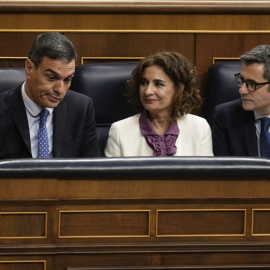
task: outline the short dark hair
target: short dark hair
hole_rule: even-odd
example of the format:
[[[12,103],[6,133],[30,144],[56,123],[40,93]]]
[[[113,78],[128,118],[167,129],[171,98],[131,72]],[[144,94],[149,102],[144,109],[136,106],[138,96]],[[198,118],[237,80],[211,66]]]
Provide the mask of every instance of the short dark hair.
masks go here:
[[[202,103],[202,99],[200,95],[200,91],[198,88],[198,79],[196,70],[194,66],[181,54],[177,52],[163,51],[149,56],[141,60],[137,65],[133,71],[131,79],[127,81],[128,100],[134,107],[140,111],[144,108],[140,100],[139,89],[141,82],[142,76],[145,68],[155,65],[161,67],[165,73],[172,81],[176,89],[176,92],[173,98],[173,109],[171,117],[173,118],[177,117],[181,118],[185,114],[189,113],[196,108],[200,107]]]
[[[270,81],[270,45],[258,45],[258,46],[247,52],[246,52],[240,56],[240,58],[243,62],[244,64],[249,65],[256,63],[260,64],[264,66],[264,72],[263,77],[268,81]]]
[[[47,32],[41,34],[37,36],[32,45],[29,52],[28,57],[34,64],[36,69],[38,68],[44,57],[48,57],[48,58],[56,60],[60,60],[69,64],[73,59],[77,60],[77,55],[73,45],[71,41],[61,33],[53,32]]]

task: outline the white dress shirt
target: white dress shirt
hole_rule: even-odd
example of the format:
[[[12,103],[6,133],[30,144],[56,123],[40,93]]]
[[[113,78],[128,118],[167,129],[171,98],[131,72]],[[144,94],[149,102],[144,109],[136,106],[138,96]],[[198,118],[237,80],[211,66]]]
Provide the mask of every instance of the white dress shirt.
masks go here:
[[[260,143],[261,125],[261,121],[260,118],[262,118],[264,117],[259,114],[255,112],[254,111],[255,121],[256,130],[257,140],[258,154],[259,158],[261,156]],[[269,116],[265,116],[269,118],[270,118],[270,114]]]

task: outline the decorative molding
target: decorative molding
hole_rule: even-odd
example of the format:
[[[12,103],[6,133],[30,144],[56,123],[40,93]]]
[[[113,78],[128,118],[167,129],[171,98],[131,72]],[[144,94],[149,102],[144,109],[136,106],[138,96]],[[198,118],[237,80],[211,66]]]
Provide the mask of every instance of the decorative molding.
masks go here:
[[[0,217],[6,215],[11,215],[9,216],[16,215],[43,215],[45,216],[44,225],[44,235],[36,236],[0,236],[0,239],[34,239],[47,238],[47,230],[48,232],[47,223],[47,212],[0,212]],[[3,218],[0,219],[0,225],[1,223],[1,222]]]
[[[250,12],[255,13],[265,13],[270,11],[270,0],[263,1],[241,0],[242,1],[226,0],[203,0],[205,1],[187,0],[183,1],[179,0],[143,0],[145,1],[137,0],[130,1],[128,0],[101,0],[97,1],[91,0],[49,0],[45,1],[37,0],[0,0],[0,7],[2,12],[10,11],[14,12],[18,11],[23,12],[27,11],[54,12],[70,12],[113,13],[121,12],[122,13],[177,13],[216,13],[218,12],[223,13],[227,12],[234,13]]]
[[[266,222],[268,222],[266,221],[270,219],[266,219],[270,217],[270,209],[252,209],[252,218],[251,231],[251,235],[254,236],[265,236],[269,237],[270,235],[270,229],[269,229],[269,233],[254,233],[254,229],[255,213],[258,212],[256,213],[268,212],[268,213],[267,217],[264,217],[264,221]],[[270,228],[268,226],[266,227]]]
[[[232,61],[238,61],[241,59],[238,57],[213,57],[212,63],[214,64],[219,62]]]
[[[30,264],[34,263],[32,264],[42,263],[43,265],[43,270],[46,270],[46,260],[15,260],[11,261],[0,261],[0,267],[1,269],[1,264],[17,264],[15,265],[22,264],[26,264],[26,263]],[[35,267],[34,269],[36,269]],[[31,270],[30,268],[29,270]]]
[[[241,270],[245,269],[246,270],[255,270],[262,269],[269,270],[270,268],[270,264],[258,264],[251,266],[247,264],[236,265],[234,264],[226,264],[225,268],[220,265],[209,265],[205,266],[199,265],[193,265],[183,266],[179,265],[175,266],[119,266],[118,265],[117,270],[177,270],[198,270],[202,269],[203,270],[207,269],[210,270],[237,270],[237,269]],[[67,267],[66,270],[114,270],[117,268],[113,267],[101,266],[103,267]]]
[[[114,60],[113,61],[121,60],[119,61],[127,61],[140,60],[144,58],[145,57],[81,57],[81,65],[85,64],[85,60],[101,60],[105,61],[104,60],[110,61]]]
[[[85,30],[81,29],[0,29],[0,33],[38,33],[49,32],[72,33],[100,33],[115,34],[113,33],[122,34],[131,34],[129,33],[138,34],[143,34],[147,33],[154,34],[270,34],[270,30],[195,30],[168,30],[170,29],[164,30],[152,30],[148,29],[144,30],[139,30],[131,29],[127,30],[119,29],[115,30],[105,29],[89,29]],[[0,8],[1,10],[1,5]]]
[[[25,60],[29,57],[1,57],[0,55],[0,60]]]
[[[58,234],[58,238],[116,238],[131,237],[135,238],[146,237],[150,237],[150,225],[151,227],[150,221],[150,217],[151,211],[149,210],[62,210],[64,211],[59,211],[59,215]],[[145,213],[148,215],[147,224],[145,224],[147,227],[147,234],[130,235],[126,235],[126,234],[122,235],[118,234],[112,235],[63,235],[61,230],[63,222],[62,221],[62,215],[65,214],[88,214],[86,213],[91,214],[114,214],[119,213],[117,214],[124,213]],[[75,233],[75,229],[76,225],[73,224],[73,229]],[[121,226],[125,226],[125,224],[121,224]],[[95,219],[97,223],[98,225],[98,223],[97,219]],[[66,227],[69,224],[65,224]],[[110,225],[113,226],[113,224]]]
[[[223,236],[229,237],[233,237],[237,236],[244,237],[246,236],[246,224],[247,216],[246,209],[166,209],[161,209],[156,211],[156,237],[215,237],[220,236],[225,237]],[[242,229],[243,233],[232,233],[230,234],[222,233],[216,234],[218,233],[208,233],[198,234],[200,233],[194,234],[195,233],[185,234],[186,233],[178,234],[173,233],[171,234],[160,234],[159,231],[159,213],[162,213],[167,212],[167,213],[172,212],[170,213],[176,212],[183,213],[183,212],[187,213],[188,212],[192,213],[199,212],[197,213],[210,212],[240,212],[244,215],[243,223],[243,227]],[[170,229],[172,230],[172,224]],[[180,226],[179,224],[178,227]]]

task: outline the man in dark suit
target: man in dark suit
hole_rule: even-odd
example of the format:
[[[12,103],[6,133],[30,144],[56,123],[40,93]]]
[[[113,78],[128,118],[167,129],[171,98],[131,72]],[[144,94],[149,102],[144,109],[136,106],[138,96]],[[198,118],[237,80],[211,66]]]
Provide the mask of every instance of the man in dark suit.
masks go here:
[[[260,45],[240,56],[243,63],[241,73],[235,75],[236,82],[240,87],[239,92],[242,98],[240,99],[222,104],[216,107],[213,120],[212,137],[213,135],[213,151],[215,156],[269,156],[269,154],[264,155],[262,152],[265,147],[261,144],[264,139],[261,131],[262,119],[267,119],[270,115],[270,45]]]
[[[68,90],[75,72],[76,54],[75,50],[70,40],[60,33],[48,32],[37,36],[30,49],[29,55],[25,63],[25,69],[26,81],[21,85],[16,88],[3,92],[0,96],[0,159],[49,157],[100,157],[100,152],[97,141],[93,104],[91,99],[84,95]],[[40,132],[41,122],[40,113],[46,112],[45,127]],[[39,136],[46,136],[46,143],[40,147]],[[42,157],[39,152],[41,148],[46,148],[46,154]]]

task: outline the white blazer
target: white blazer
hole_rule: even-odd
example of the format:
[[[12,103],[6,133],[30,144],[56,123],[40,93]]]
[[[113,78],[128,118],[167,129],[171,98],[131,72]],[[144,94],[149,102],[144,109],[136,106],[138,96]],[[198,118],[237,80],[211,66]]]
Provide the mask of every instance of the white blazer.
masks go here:
[[[147,143],[145,138],[141,133],[139,123],[140,113],[131,117],[119,121],[112,124],[111,128],[110,128],[108,140],[105,149],[105,155],[108,157],[125,157],[148,156],[153,156],[153,150]],[[190,114],[187,114],[177,121],[180,132],[176,141],[177,152],[176,152],[175,156],[213,156],[212,147],[212,139],[210,127],[205,119],[201,117]]]

